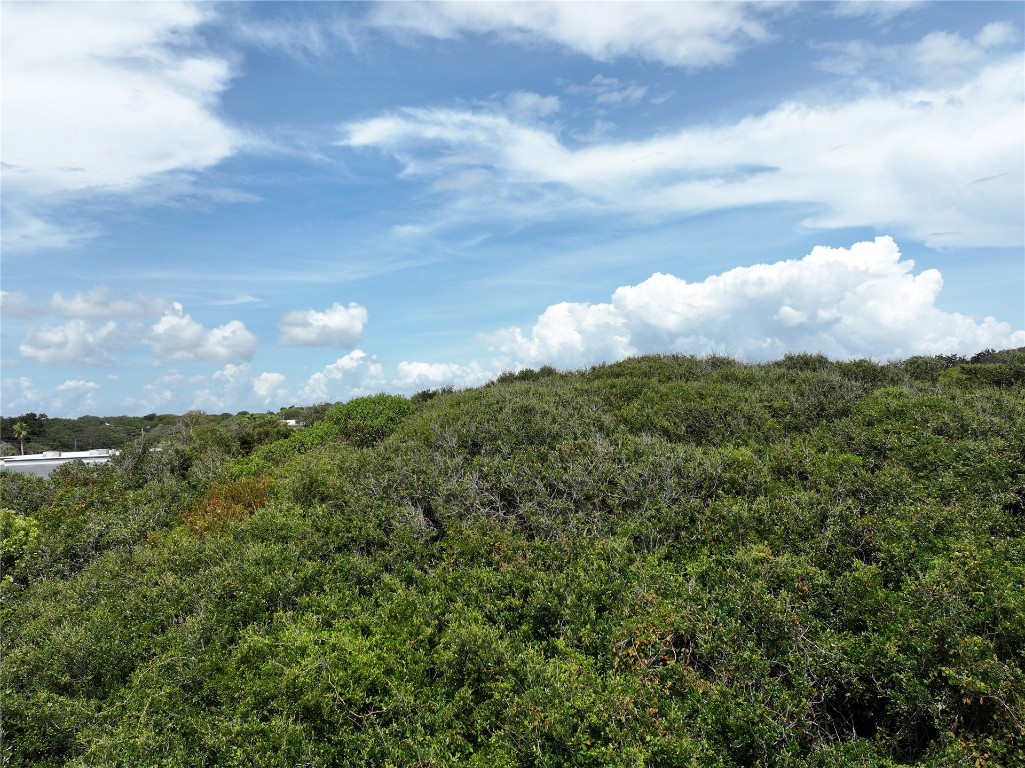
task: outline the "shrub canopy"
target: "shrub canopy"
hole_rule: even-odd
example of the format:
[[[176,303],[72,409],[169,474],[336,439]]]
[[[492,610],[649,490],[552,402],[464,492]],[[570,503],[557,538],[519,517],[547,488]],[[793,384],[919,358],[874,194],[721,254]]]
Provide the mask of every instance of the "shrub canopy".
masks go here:
[[[509,375],[480,389],[368,397],[331,407],[314,426],[291,432],[193,414],[105,468],[67,467],[47,481],[3,476],[2,621],[3,759],[12,766],[170,765],[671,766],[1008,766],[1025,764],[1023,699],[1025,636],[1025,354],[987,351],[980,359],[920,358],[886,365],[802,355],[757,367],[722,358],[643,357],[572,374],[543,370]]]

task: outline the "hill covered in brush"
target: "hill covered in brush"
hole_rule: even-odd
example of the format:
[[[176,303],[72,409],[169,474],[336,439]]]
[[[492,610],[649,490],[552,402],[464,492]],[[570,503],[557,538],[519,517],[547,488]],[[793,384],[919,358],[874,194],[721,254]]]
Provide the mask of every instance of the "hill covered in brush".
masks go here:
[[[168,766],[1008,766],[1025,764],[1023,697],[1025,634],[1025,349],[961,358],[916,358],[885,365],[801,355],[757,367],[722,358],[643,357],[576,373],[522,371],[475,390],[364,398],[330,408],[313,425],[284,437],[257,416],[215,421],[190,413],[154,442],[140,441],[107,468],[63,467],[49,479],[3,475],[2,614],[3,759],[13,766],[163,765]]]

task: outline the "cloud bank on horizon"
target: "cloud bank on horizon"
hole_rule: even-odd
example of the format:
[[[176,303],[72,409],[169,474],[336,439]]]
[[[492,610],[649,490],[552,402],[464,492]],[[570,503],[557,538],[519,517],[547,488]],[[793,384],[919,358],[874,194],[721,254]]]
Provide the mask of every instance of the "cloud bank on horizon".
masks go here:
[[[1025,346],[1025,95],[1021,20],[1002,3],[875,3],[550,3],[201,4],[188,2],[71,4],[5,2],[2,47],[2,312],[3,412],[128,412],[263,409],[374,393],[482,383],[505,370],[548,364],[572,369],[642,353],[728,354],[756,362],[799,351],[878,359]]]
[[[937,269],[913,274],[914,262],[903,258],[893,238],[881,237],[846,248],[815,247],[805,258],[736,268],[693,283],[670,274],[655,273],[639,284],[618,287],[607,304],[563,302],[546,307],[531,328],[510,327],[477,334],[478,360],[467,364],[402,360],[389,377],[377,358],[355,348],[289,388],[288,376],[267,370],[253,376],[249,362],[257,341],[238,320],[210,330],[198,325],[176,302],[150,329],[147,341],[157,357],[169,361],[203,360],[227,364],[208,379],[194,376],[188,383],[199,386],[192,405],[220,411],[253,395],[264,404],[291,399],[309,403],[331,401],[387,390],[408,392],[446,385],[469,386],[484,383],[504,371],[546,365],[572,369],[646,353],[725,354],[754,363],[780,358],[788,353],[813,350],[837,359],[906,357],[915,355],[969,353],[983,349],[1025,346],[1025,331],[990,317],[979,320],[935,306],[944,282]],[[32,334],[21,347],[22,354],[47,363],[75,359],[88,365],[114,367],[125,337],[114,320],[88,322],[76,318],[61,326]],[[282,341],[305,346],[355,346],[368,311],[355,303],[346,308],[336,304],[324,311],[289,312],[281,321]],[[84,402],[95,402],[96,381],[68,380],[54,388],[55,394],[80,393]],[[156,387],[140,403],[144,410],[174,401],[175,390]],[[24,378],[7,385],[35,393],[33,380]],[[174,374],[163,383],[186,380]]]
[[[960,314],[942,311],[934,305],[942,287],[942,277],[936,269],[913,274],[914,262],[903,259],[893,238],[881,237],[872,242],[855,243],[850,249],[817,247],[805,258],[737,268],[693,284],[670,274],[657,273],[637,285],[619,287],[608,304],[561,303],[547,308],[527,335],[519,328],[505,329],[487,337],[491,344],[518,364],[540,364],[553,359],[565,366],[583,366],[602,360],[647,353],[727,354],[751,361],[773,360],[793,351],[815,350],[837,359],[876,358],[1025,345],[1025,332],[989,317],[980,322]]]

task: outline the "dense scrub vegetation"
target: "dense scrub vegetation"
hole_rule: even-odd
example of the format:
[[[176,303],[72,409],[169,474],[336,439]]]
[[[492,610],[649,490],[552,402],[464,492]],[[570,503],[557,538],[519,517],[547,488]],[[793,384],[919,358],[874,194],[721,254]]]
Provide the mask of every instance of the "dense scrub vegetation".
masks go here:
[[[141,441],[106,468],[63,467],[48,480],[5,474],[2,501],[3,757],[11,766],[332,766],[1012,766],[1024,764],[1025,538],[1025,349],[976,359],[918,358],[887,365],[800,355],[757,367],[722,358],[644,357],[575,373],[524,371],[475,390],[364,398],[333,407],[314,426],[284,436],[188,415],[155,445]]]

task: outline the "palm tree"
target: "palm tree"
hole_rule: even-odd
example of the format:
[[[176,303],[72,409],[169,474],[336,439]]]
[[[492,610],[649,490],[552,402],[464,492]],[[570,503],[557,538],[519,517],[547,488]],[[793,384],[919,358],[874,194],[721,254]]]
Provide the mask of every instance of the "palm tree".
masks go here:
[[[21,421],[19,421],[13,425],[13,435],[19,440],[21,448],[21,454],[24,455],[25,451],[25,440],[29,435],[29,430],[26,424]]]

